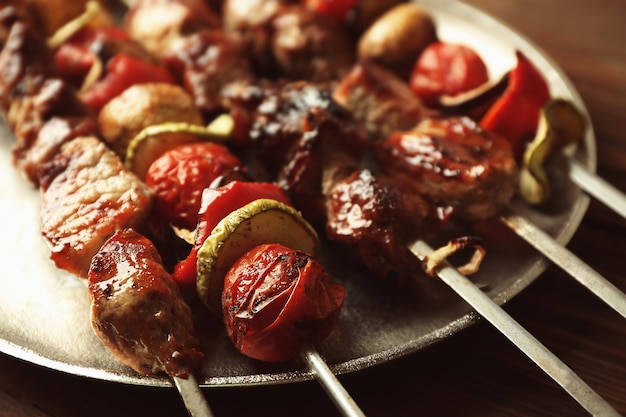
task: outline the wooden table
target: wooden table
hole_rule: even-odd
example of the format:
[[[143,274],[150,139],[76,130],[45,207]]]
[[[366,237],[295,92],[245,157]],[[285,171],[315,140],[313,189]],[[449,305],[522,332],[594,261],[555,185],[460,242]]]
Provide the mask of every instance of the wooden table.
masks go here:
[[[481,323],[410,357],[354,374],[342,376],[341,380],[368,416],[586,416],[586,412],[559,387],[486,322]],[[547,52],[569,75],[589,109],[597,137],[599,156],[599,173],[622,190],[626,190],[626,16],[623,0],[584,1],[580,0],[467,0],[472,4],[499,18],[527,36]],[[537,281],[504,308],[621,413],[626,414],[626,321],[557,268],[551,266]],[[93,416],[185,416],[186,412],[175,390],[127,386],[78,378],[41,368],[0,354],[0,416]],[[333,416],[339,414],[316,382],[291,385],[234,389],[208,389],[205,393],[216,415]],[[626,221],[596,202],[592,202],[590,210],[568,248],[626,292]]]

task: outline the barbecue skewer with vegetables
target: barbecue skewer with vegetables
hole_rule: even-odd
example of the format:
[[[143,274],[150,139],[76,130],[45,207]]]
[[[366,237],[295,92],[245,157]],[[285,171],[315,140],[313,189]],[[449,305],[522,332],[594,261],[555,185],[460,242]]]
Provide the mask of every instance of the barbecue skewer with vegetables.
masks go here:
[[[260,183],[250,183],[247,188],[232,183],[220,189],[205,191],[205,198],[211,201],[205,205],[207,211],[217,218],[222,217],[203,242],[197,254],[197,286],[200,297],[210,310],[223,317],[230,338],[241,352],[257,359],[272,362],[288,360],[297,356],[304,342],[319,343],[327,336],[339,315],[345,294],[344,288],[333,282],[316,259],[320,246],[316,232],[292,206],[273,199],[257,198],[229,212],[224,211],[249,199],[250,188],[259,187],[255,192],[262,196],[267,185]]]

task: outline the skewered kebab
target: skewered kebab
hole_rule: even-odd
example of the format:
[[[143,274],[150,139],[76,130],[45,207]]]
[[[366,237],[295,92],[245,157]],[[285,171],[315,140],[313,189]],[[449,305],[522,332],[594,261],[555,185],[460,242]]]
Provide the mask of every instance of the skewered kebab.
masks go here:
[[[94,258],[90,272],[90,286],[92,297],[92,319],[97,334],[116,356],[140,373],[165,371],[176,380],[181,377],[188,377],[197,365],[201,356],[194,348],[195,340],[189,333],[190,320],[177,288],[173,291],[173,281],[160,265],[160,258],[145,239],[140,242],[134,242],[140,237],[116,234],[101,249]],[[91,165],[95,165],[94,173],[104,172],[108,176],[119,171],[126,175],[115,154],[94,138],[78,138],[66,144],[51,162],[43,165],[42,188],[44,195],[44,205],[57,215],[54,203],[59,197],[64,200],[70,195],[64,191],[77,191],[78,198],[90,198],[83,193],[92,184],[98,187],[106,186],[107,181],[88,175],[73,183],[74,178],[90,171]],[[109,307],[122,304],[127,307],[138,306],[148,321],[147,326],[133,326],[123,318],[129,314],[127,309],[116,312]],[[162,309],[162,303],[168,299],[181,307],[172,312],[184,325],[179,328]],[[127,255],[116,257],[115,250],[125,243],[138,250],[130,250]],[[83,276],[82,266],[75,267],[59,261],[59,266]],[[133,180],[140,185],[132,175],[128,175],[128,181],[114,175],[114,185],[124,185]],[[150,202],[150,195],[146,191],[144,202],[139,205],[139,214],[144,214]],[[81,209],[96,206],[95,213],[101,205],[83,201],[76,205]],[[101,239],[104,233],[91,233],[88,229],[85,237]],[[81,255],[75,251],[68,258],[75,261]],[[96,245],[90,243],[85,249],[91,252]],[[78,249],[84,249],[79,245],[86,239],[75,239],[79,242]],[[48,234],[55,238],[59,235],[54,231]],[[333,318],[338,317],[338,310],[334,309]],[[146,262],[154,267],[145,269]],[[132,214],[134,208],[132,202],[129,207]],[[122,201],[121,207],[127,206],[126,201]],[[160,346],[164,340],[168,341],[165,346]],[[110,223],[104,224],[106,232]],[[135,194],[130,186],[131,196]],[[102,201],[104,207],[110,205]],[[184,362],[176,366],[178,360]],[[82,153],[87,155],[81,159]],[[148,248],[148,256],[144,253]]]

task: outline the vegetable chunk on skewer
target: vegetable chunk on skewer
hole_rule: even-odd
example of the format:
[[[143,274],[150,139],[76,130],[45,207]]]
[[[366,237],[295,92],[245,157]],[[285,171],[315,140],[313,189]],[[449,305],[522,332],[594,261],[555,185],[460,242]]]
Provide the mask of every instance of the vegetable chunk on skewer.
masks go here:
[[[345,294],[344,288],[333,282],[316,259],[300,251],[294,250],[278,244],[264,244],[256,247],[237,260],[226,276],[222,296],[223,317],[229,337],[241,353],[254,358],[270,362],[284,361],[297,357],[304,342],[319,343],[328,336],[340,313]]]
[[[295,209],[283,203],[269,199],[258,199],[226,215],[215,227],[211,233],[206,239],[198,252],[198,261],[197,268],[198,274],[197,283],[199,295],[205,304],[215,312],[221,312],[220,301],[225,276],[235,261],[247,252],[257,246],[264,243],[280,243],[292,248],[301,250],[309,254],[316,255],[319,250],[319,241],[316,232],[301,216]]]

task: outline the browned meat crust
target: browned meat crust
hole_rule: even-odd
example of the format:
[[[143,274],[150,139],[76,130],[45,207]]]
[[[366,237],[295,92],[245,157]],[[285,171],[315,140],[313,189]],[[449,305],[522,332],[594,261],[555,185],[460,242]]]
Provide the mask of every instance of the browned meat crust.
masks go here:
[[[441,119],[428,119],[424,121],[412,131],[397,132],[384,140],[374,144],[375,156],[379,165],[384,172],[402,181],[405,186],[423,197],[435,208],[440,207],[452,211],[457,218],[468,221],[483,220],[497,215],[509,203],[516,191],[518,174],[518,168],[511,147],[505,139],[488,133],[479,128],[474,121],[466,117]]]
[[[184,301],[175,282],[162,266],[160,257],[154,246],[148,239],[131,229],[125,229],[118,232],[107,241],[93,258],[89,272],[89,288],[91,300],[91,320],[95,333],[106,347],[122,362],[141,374],[155,374],[164,372],[171,376],[184,377],[197,371],[203,364],[204,355],[199,349],[199,343],[193,334],[193,325],[191,309]]]
[[[118,157],[100,141],[93,137],[80,137],[66,143],[52,161],[43,166],[41,178],[42,206],[41,214],[43,235],[51,247],[51,258],[58,267],[81,277],[86,277],[91,259],[105,241],[116,231],[126,227],[141,227],[150,212],[152,201],[152,191],[132,174],[126,171]]]

